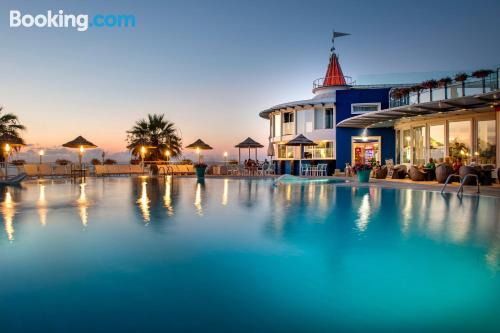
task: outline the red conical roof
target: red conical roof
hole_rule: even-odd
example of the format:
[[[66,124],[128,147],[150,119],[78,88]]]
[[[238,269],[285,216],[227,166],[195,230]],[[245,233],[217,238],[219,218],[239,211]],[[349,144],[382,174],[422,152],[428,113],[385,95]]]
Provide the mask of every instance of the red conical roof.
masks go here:
[[[330,58],[329,64],[328,67],[323,84],[323,86],[337,86],[346,85],[346,82],[341,68],[339,64],[337,55],[333,52],[332,51]]]

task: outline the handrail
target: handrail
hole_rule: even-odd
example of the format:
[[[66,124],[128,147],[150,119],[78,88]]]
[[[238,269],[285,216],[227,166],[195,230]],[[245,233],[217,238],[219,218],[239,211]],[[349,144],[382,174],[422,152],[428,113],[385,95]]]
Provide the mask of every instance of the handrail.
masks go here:
[[[343,80],[345,83],[345,85],[355,85],[355,81],[351,77],[347,76],[330,76],[326,77],[322,77],[317,79],[313,81],[313,89],[325,87],[334,86],[335,85],[326,85],[323,83],[327,80],[333,79],[334,82],[337,78],[339,80]]]
[[[457,192],[457,197],[461,192],[463,196],[463,194],[465,182],[469,177],[472,177],[476,179],[477,191],[476,193],[480,194],[480,190],[479,179],[478,175],[470,173],[466,175],[462,178],[461,176],[454,174],[449,175],[446,180],[441,190],[441,194],[443,193],[450,180],[455,177],[458,177],[460,180],[460,186]]]

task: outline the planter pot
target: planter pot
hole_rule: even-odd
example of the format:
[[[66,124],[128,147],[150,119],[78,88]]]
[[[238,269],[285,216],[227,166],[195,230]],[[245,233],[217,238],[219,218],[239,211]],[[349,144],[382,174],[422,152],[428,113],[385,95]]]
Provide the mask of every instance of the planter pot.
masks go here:
[[[206,168],[205,166],[197,166],[196,168],[195,166],[196,175],[198,179],[204,179]]]
[[[364,183],[369,182],[370,174],[371,174],[371,170],[362,170],[364,171],[359,171],[357,172],[357,176],[358,182]]]

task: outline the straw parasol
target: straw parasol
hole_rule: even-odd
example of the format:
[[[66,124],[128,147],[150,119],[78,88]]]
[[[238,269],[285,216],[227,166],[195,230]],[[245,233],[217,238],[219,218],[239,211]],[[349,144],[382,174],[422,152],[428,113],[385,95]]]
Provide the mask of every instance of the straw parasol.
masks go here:
[[[257,148],[261,148],[265,147],[261,144],[252,139],[252,138],[249,137],[234,147],[239,149],[239,163],[241,163],[241,148],[248,148],[248,157],[250,160],[250,151],[253,147],[255,150],[255,160],[257,160]]]
[[[271,141],[271,139],[269,139],[269,142],[267,152],[267,157],[268,155],[271,159],[272,162],[272,159],[275,154],[274,145]]]
[[[8,162],[7,164],[8,155],[11,149],[11,147],[19,147],[24,145],[24,141],[20,138],[18,137],[8,133],[3,133],[5,134],[0,135],[0,144],[1,146],[5,146],[4,151],[6,155],[5,156],[5,179],[7,179],[8,175]]]
[[[204,142],[200,139],[197,139],[196,141],[185,147],[188,149],[195,149],[198,155],[198,163],[202,162],[201,161],[200,159],[200,155],[199,151],[202,150],[212,150],[213,148]]]
[[[284,144],[287,146],[300,146],[300,151],[299,170],[302,170],[301,169],[301,165],[303,157],[303,147],[306,146],[315,146],[318,145],[301,134],[295,138]]]
[[[77,138],[62,145],[63,147],[72,148],[78,148],[79,150],[79,163],[81,166],[82,162],[82,158],[84,150],[85,149],[97,148],[97,146],[84,138],[82,136],[78,136]]]

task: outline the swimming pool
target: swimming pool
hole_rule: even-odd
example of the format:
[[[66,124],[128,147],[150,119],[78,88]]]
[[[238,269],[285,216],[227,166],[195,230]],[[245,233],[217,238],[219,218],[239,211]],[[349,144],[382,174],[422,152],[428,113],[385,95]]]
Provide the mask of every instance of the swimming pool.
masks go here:
[[[430,192],[318,184],[273,186],[270,180],[208,179],[203,186],[191,178],[176,179],[173,185],[163,179],[123,178],[89,179],[86,184],[58,181],[31,182],[21,188],[2,189],[0,196],[0,216],[4,230],[0,236],[0,332],[287,332],[467,330],[472,331],[493,331],[500,326],[500,202],[497,198],[464,196],[460,201],[455,195]]]

